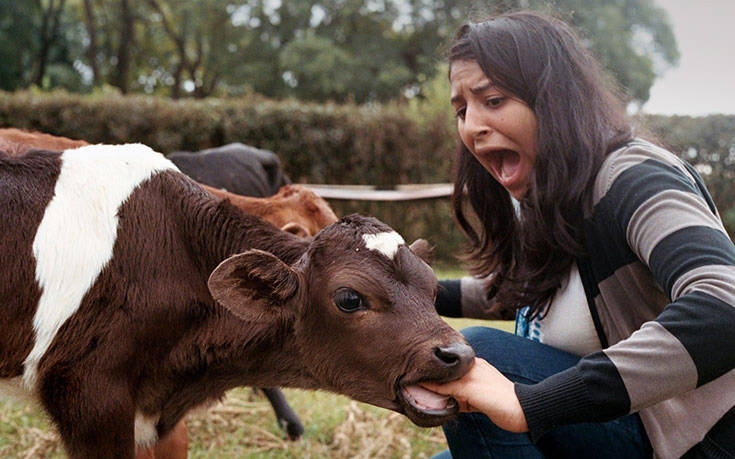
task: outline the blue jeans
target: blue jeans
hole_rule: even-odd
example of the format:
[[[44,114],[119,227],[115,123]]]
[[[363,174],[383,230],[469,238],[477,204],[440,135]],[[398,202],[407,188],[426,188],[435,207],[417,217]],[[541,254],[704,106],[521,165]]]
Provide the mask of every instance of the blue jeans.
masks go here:
[[[434,458],[542,458],[547,457],[570,458],[578,457],[613,458],[651,458],[652,450],[638,414],[630,415],[606,423],[583,423],[559,427],[543,435],[535,445],[527,434],[512,433],[498,428],[485,415],[477,413],[464,413],[443,426],[451,454],[446,450]],[[576,364],[579,357],[546,345],[496,329],[481,327],[470,327],[462,331],[478,356],[486,360],[512,381],[526,383],[535,383]]]

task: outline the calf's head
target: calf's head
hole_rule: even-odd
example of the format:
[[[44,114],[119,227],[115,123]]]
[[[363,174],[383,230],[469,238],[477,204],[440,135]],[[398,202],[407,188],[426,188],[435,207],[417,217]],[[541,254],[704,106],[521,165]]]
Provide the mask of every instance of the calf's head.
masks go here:
[[[474,362],[474,353],[462,336],[440,319],[434,308],[437,280],[427,261],[431,251],[425,241],[419,240],[408,247],[399,235],[384,224],[372,218],[354,215],[345,218],[319,232],[299,262],[290,267],[268,252],[251,250],[224,260],[210,276],[209,287],[214,299],[245,321],[292,320],[295,346],[299,353],[299,364],[321,388],[345,394],[355,399],[403,413],[420,426],[437,426],[456,414],[458,407],[455,400],[422,389],[418,384],[423,381],[445,382],[459,378],[466,373]]]

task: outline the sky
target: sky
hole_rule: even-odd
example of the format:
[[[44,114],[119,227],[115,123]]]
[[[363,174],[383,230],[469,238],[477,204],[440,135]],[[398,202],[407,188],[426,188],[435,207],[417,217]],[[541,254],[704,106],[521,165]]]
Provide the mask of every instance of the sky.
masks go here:
[[[665,9],[669,16],[680,52],[680,59],[677,67],[670,68],[658,78],[651,89],[650,98],[642,108],[644,113],[677,114],[697,116],[715,113],[735,114],[735,0],[653,0],[656,4]]]

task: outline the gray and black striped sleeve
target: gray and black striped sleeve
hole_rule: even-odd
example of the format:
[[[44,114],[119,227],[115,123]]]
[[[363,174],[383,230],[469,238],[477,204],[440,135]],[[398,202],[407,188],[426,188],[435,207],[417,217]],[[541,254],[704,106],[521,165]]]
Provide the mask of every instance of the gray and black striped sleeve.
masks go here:
[[[487,299],[487,279],[467,276],[458,279],[440,279],[435,304],[436,309],[439,314],[446,317],[456,317],[486,319],[499,319],[494,316],[491,310],[494,301]]]
[[[607,247],[598,247],[605,255],[610,277],[626,263],[641,262],[647,266],[660,286],[671,301],[655,320],[645,323],[628,338],[602,351],[586,356],[574,367],[534,385],[517,384],[516,389],[534,439],[556,425],[584,422],[604,421],[633,412],[701,386],[735,369],[735,247],[725,231],[706,191],[694,172],[665,159],[643,154],[620,159],[616,165],[614,178],[594,209],[593,217],[588,226],[588,238]],[[638,305],[615,305],[617,313],[622,314]],[[605,281],[603,274],[596,281]]]

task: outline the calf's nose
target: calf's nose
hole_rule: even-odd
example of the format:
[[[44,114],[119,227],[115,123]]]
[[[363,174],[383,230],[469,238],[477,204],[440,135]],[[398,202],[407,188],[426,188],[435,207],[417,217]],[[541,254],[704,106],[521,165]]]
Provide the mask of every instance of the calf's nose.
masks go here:
[[[434,348],[434,355],[437,361],[446,368],[451,370],[456,375],[463,375],[473,365],[475,354],[472,348],[467,344],[460,342],[456,342],[445,346]]]

